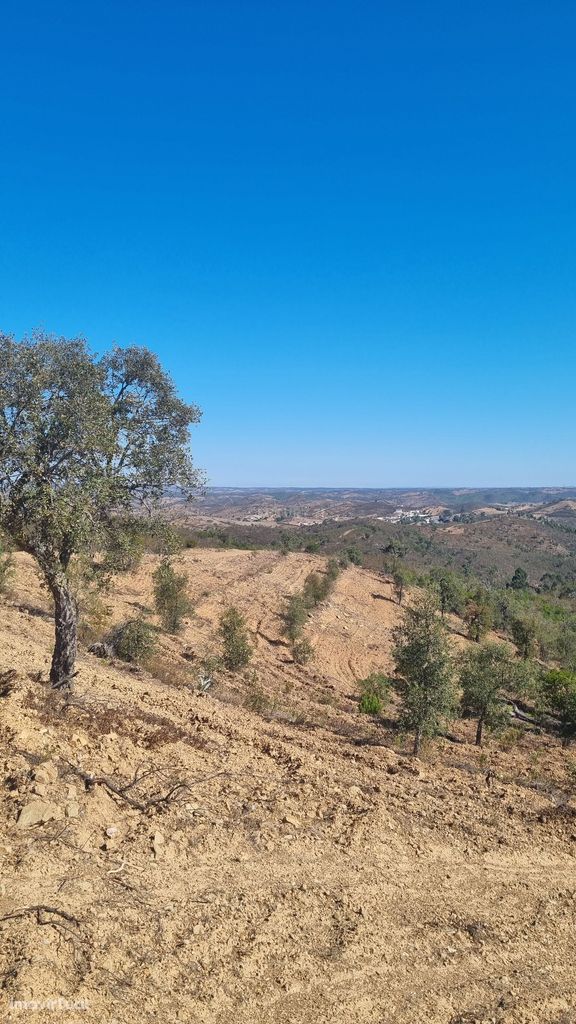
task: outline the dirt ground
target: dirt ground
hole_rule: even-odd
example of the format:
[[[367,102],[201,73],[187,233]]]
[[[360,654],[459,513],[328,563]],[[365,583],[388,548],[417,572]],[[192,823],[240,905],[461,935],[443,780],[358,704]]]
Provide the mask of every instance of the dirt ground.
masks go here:
[[[576,877],[573,761],[553,737],[533,735],[490,742],[483,752],[472,746],[473,724],[458,723],[451,738],[440,739],[415,761],[391,723],[358,715],[355,680],[390,665],[391,632],[400,615],[387,580],[353,566],[341,574],[328,601],[313,613],[307,633],[317,653],[307,666],[296,666],[281,635],[281,604],[323,560],[314,556],[265,552],[192,550],[181,557],[196,609],[179,638],[163,637],[151,671],[136,670],[81,652],[76,693],[70,705],[46,687],[52,631],[48,602],[28,559],[18,556],[13,596],[0,607],[1,874],[0,1019],[99,1024],[145,1022],[201,1024],[489,1024],[571,1024],[576,1021],[575,943]],[[207,695],[196,692],[203,658],[217,651],[217,617],[228,603],[245,612],[256,652],[246,675],[218,673]],[[153,557],[136,574],[118,577],[109,600],[111,623],[151,608]]]

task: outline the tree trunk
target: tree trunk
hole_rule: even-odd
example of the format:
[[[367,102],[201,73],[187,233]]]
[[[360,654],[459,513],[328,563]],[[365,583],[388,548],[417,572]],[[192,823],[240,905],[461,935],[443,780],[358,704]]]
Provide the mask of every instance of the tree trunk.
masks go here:
[[[421,740],[421,730],[417,729],[415,733],[414,743],[413,748],[413,755],[418,755],[420,750]]]
[[[50,683],[53,688],[71,688],[73,679],[77,652],[77,605],[67,583],[60,578],[50,582],[50,589],[54,600],[55,610],[55,643],[50,673]]]
[[[478,720],[476,733],[475,746],[482,746],[482,738],[483,726],[484,722],[482,716]]]

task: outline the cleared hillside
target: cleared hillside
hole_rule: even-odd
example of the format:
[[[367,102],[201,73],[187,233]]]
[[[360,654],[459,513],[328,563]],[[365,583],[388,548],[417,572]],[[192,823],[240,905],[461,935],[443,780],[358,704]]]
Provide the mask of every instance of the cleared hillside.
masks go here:
[[[0,607],[0,649],[3,779],[1,808],[3,901],[1,969],[6,1020],[12,999],[84,999],[87,1007],[66,1017],[87,1022],[319,1022],[511,1022],[569,1022],[576,991],[573,981],[576,825],[572,808],[570,763],[553,738],[528,734],[513,748],[493,741],[483,754],[469,743],[474,727],[460,723],[452,740],[440,740],[417,762],[406,754],[409,744],[390,728],[358,715],[354,680],[389,664],[391,632],[400,615],[385,579],[355,566],[341,574],[328,601],[313,613],[307,632],[317,651],[309,665],[296,666],[281,635],[283,602],[323,560],[304,554],[195,550],[181,556],[197,611],[177,640],[163,637],[153,674],[81,655],[77,692],[71,705],[47,690],[45,680],[52,633],[48,604],[28,559],[19,556],[13,599]],[[236,604],[246,615],[257,655],[246,677],[220,673],[206,697],[194,692],[201,659],[217,649],[214,627],[225,605]],[[151,607],[151,557],[138,573],[118,578],[110,602],[113,622]],[[22,810],[41,802],[46,822],[19,828]],[[35,1020],[54,1020],[54,1011],[35,1010]]]

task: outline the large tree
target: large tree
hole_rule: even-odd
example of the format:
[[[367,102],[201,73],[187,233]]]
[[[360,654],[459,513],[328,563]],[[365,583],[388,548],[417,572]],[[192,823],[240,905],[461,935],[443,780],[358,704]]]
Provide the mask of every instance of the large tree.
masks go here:
[[[436,602],[429,594],[418,599],[405,610],[403,621],[394,634],[395,645],[393,652],[397,674],[400,678],[399,689],[402,700],[400,720],[403,726],[414,733],[414,755],[419,753],[422,738],[427,735],[433,735],[439,731],[444,721],[451,717],[455,706],[455,696],[452,665],[445,627],[438,615]]]
[[[184,403],[154,354],[142,347],[115,348],[101,358],[90,353],[83,339],[64,339],[38,333],[21,341],[0,333],[0,526],[16,546],[32,555],[52,596],[55,610],[55,644],[50,673],[52,687],[69,687],[74,676],[77,647],[77,609],[69,572],[74,555],[92,555],[106,547],[139,504],[151,509],[169,485],[179,485],[189,494],[199,482],[189,454],[189,426],[200,419],[198,407]]]

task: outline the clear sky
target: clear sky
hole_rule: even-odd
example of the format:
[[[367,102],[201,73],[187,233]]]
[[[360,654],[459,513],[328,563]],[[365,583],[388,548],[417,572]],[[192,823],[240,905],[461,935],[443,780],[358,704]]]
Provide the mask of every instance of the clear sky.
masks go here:
[[[365,486],[574,484],[576,332],[576,5],[573,0],[209,0],[4,1],[1,6],[2,84],[0,91],[0,329],[20,335],[37,326],[64,335],[83,334],[97,351],[118,344],[147,344],[160,355],[185,395],[204,408],[203,424],[194,431],[194,455],[214,484]]]

